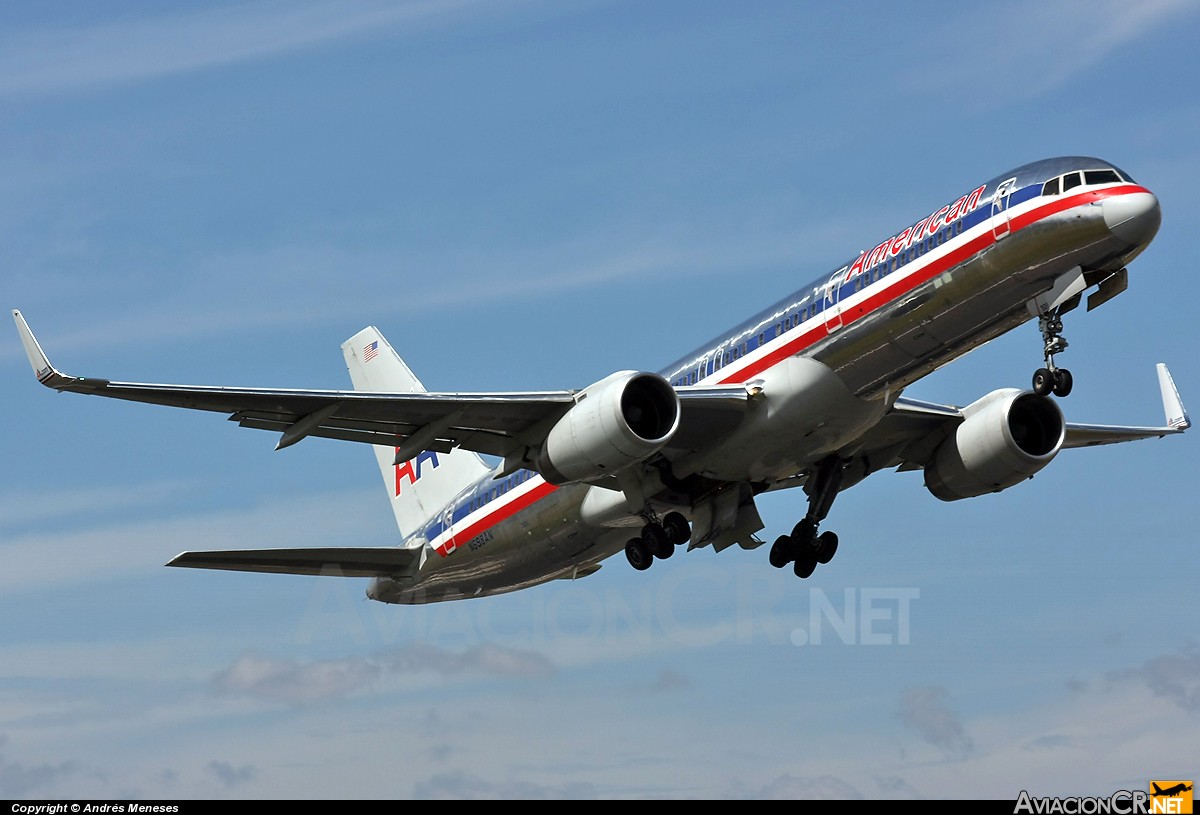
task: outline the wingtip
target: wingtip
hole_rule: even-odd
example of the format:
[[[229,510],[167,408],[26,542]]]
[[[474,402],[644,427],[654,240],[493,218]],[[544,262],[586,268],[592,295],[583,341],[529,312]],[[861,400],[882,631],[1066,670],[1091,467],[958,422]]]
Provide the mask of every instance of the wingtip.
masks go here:
[[[1190,428],[1191,424],[1187,412],[1168,368],[1164,363],[1157,363],[1157,369],[1165,417],[1167,426],[1180,432]]]
[[[62,376],[52,365],[33,333],[24,317],[19,309],[12,309],[14,320],[29,362],[38,380],[49,387],[56,387],[63,383],[67,378]]]

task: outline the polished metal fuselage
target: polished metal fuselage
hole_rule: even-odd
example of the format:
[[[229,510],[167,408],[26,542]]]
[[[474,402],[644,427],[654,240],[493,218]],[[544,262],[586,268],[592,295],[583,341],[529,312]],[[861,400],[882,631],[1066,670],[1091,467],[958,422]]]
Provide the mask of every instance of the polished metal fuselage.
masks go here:
[[[660,372],[675,386],[745,383],[759,394],[739,427],[708,446],[672,460],[675,477],[698,476],[713,484],[773,483],[796,476],[825,455],[849,448],[885,414],[902,389],[941,366],[1036,316],[1028,304],[1077,268],[1099,275],[1119,270],[1144,249],[1157,227],[1157,201],[1123,174],[1120,184],[1085,186],[1057,195],[1043,195],[1043,184],[1072,170],[1117,169],[1095,158],[1067,157],[1028,164],[977,187],[972,210],[918,222],[892,235],[880,262],[867,266],[868,250]],[[428,550],[421,569],[413,578],[373,580],[367,596],[392,603],[424,603],[511,591],[555,579],[589,573],[604,559],[620,551],[645,520],[635,511],[588,525],[579,512],[589,490],[604,489],[577,483],[554,489],[537,479],[526,487],[537,500],[442,554],[432,541],[416,542]],[[1134,198],[1153,212],[1145,227],[1114,226],[1125,211]],[[696,507],[673,506],[691,518]],[[938,228],[913,231],[924,222]],[[954,212],[950,204],[934,213]]]

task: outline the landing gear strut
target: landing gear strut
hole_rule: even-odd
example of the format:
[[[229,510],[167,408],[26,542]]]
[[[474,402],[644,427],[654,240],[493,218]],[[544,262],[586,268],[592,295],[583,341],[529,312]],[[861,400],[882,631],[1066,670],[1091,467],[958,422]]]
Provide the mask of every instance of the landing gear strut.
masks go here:
[[[1054,360],[1055,355],[1064,351],[1068,346],[1068,342],[1061,334],[1063,327],[1060,308],[1038,316],[1039,328],[1043,338],[1045,366],[1034,373],[1032,381],[1033,390],[1040,395],[1046,396],[1052,393],[1060,398],[1070,395],[1073,385],[1073,379],[1069,370],[1057,367]]]
[[[777,568],[781,568],[794,561],[794,573],[802,579],[811,576],[818,564],[827,564],[839,548],[837,534],[828,531],[818,535],[818,527],[828,514],[842,481],[844,464],[839,457],[831,455],[819,462],[813,475],[806,488],[809,496],[809,510],[805,517],[795,525],[790,535],[780,536],[772,546],[769,555],[769,562]]]
[[[625,549],[626,556],[631,565],[638,570],[648,569],[655,559],[665,559],[671,557],[674,553],[676,546],[687,543],[692,535],[688,520],[680,512],[670,512],[663,518],[661,523],[652,519],[642,528],[640,536],[632,538],[627,542]]]

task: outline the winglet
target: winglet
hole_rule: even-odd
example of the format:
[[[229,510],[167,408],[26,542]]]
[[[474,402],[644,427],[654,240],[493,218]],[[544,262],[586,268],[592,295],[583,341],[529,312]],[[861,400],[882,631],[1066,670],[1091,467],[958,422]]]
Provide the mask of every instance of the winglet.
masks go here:
[[[25,351],[36,376],[41,383],[52,388],[59,388],[71,382],[72,378],[63,375],[52,366],[20,311],[15,309],[12,312]]]
[[[1190,421],[1171,375],[1166,365],[1158,362],[1157,369],[1167,427],[1180,431],[1190,428]]]

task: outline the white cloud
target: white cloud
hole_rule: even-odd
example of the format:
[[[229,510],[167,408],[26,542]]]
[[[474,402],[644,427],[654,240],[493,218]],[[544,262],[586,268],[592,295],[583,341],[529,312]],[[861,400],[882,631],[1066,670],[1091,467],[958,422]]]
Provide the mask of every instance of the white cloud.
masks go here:
[[[99,525],[80,531],[21,535],[0,544],[0,590],[7,592],[57,590],[78,584],[162,571],[162,565],[182,550],[212,549],[215,540],[224,543],[223,548],[265,548],[272,545],[319,546],[340,540],[344,545],[389,545],[399,540],[363,540],[363,536],[376,534],[378,528],[370,524],[379,505],[377,496],[357,492],[308,496],[241,510],[231,510],[210,515],[151,519],[136,523]]]
[[[206,769],[213,773],[222,784],[228,788],[237,787],[252,781],[256,778],[257,772],[252,765],[243,765],[236,767],[226,762],[220,761],[213,761],[206,765]]]
[[[152,334],[160,344],[186,339],[229,335],[249,327],[257,331],[301,325],[356,324],[363,314],[389,313],[396,320],[442,307],[495,309],[508,304],[523,306],[566,294],[594,291],[635,280],[701,279],[796,263],[805,245],[825,245],[848,234],[862,216],[858,213],[777,230],[742,230],[732,233],[710,229],[706,224],[648,236],[635,227],[615,226],[554,241],[499,250],[491,247],[437,247],[435,255],[400,247],[343,245],[308,241],[271,243],[250,251],[217,253],[184,261],[172,276],[195,284],[174,288],[168,300],[156,299],[104,321],[91,312],[76,327],[50,335],[38,330],[38,314],[25,314],[54,363],[67,373],[75,373],[68,356],[73,350],[139,343]],[[38,295],[73,302],[78,295],[73,289],[47,290],[39,282]],[[0,362],[24,359],[19,344],[0,345]],[[354,269],[357,286],[345,286],[345,273]],[[302,288],[291,284],[297,278],[307,281]]]
[[[36,492],[15,491],[0,495],[0,529],[47,520],[70,518],[80,515],[158,505],[187,488],[185,484],[156,483],[64,491]]]
[[[28,764],[9,758],[6,754],[8,745],[6,736],[0,736],[0,797],[17,798],[41,791],[45,794],[50,794],[55,788],[55,784],[61,781],[63,777],[75,772],[76,768],[72,762],[64,762],[56,764]]]
[[[302,663],[292,660],[248,655],[239,659],[228,669],[214,678],[213,687],[217,693],[232,695],[241,694],[263,699],[282,701],[295,704],[308,704],[332,697],[347,695],[375,682],[381,673],[378,666],[362,658],[352,658]]]
[[[487,643],[456,652],[423,642],[415,642],[371,655],[304,662],[299,660],[251,655],[242,656],[213,679],[212,686],[219,695],[246,696],[261,700],[303,705],[349,695],[402,675],[436,675],[442,677],[466,675],[485,675],[502,677],[535,678],[553,675],[555,668],[545,657],[533,651],[505,648]]]
[[[768,800],[861,800],[864,796],[857,788],[840,778],[828,775],[816,777],[801,777],[785,774],[760,789],[739,797]]]
[[[1141,680],[1156,696],[1168,699],[1192,714],[1200,713],[1200,647],[1190,643],[1178,653],[1165,655],[1149,660],[1138,668],[1110,674],[1110,681]]]
[[[0,56],[0,95],[49,93],[101,85],[140,81],[270,57],[337,41],[436,24],[480,5],[476,0],[430,0],[401,3],[361,2],[350,5],[312,0],[289,2],[269,0],[252,3],[207,7],[194,11],[153,14],[141,17],[130,16],[89,26],[8,30]]]
[[[973,750],[973,742],[967,734],[962,720],[958,714],[950,708],[947,702],[949,694],[945,688],[936,686],[907,688],[901,695],[899,714],[901,721],[917,730],[925,741],[943,750],[952,757],[963,758]]]
[[[440,800],[488,800],[507,799],[530,800],[591,800],[600,797],[594,785],[584,782],[552,785],[509,779],[498,781],[490,781],[471,773],[448,772],[437,774],[417,782],[413,788],[412,797],[417,799]]]
[[[1028,0],[1019,4],[972,5],[962,7],[964,13],[931,30],[929,47],[919,52],[937,56],[922,61],[920,69],[911,71],[904,81],[910,91],[945,94],[951,88],[970,91],[969,104],[981,107],[997,106],[1017,99],[1033,99],[1079,78],[1115,52],[1156,30],[1195,13],[1196,5],[1188,0],[1150,0],[1133,4],[1120,0],[1100,0],[1088,4],[1084,14],[1078,4],[1067,0]]]

